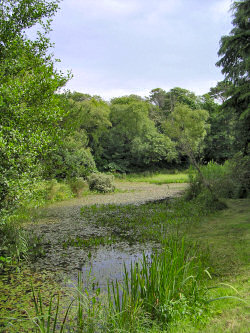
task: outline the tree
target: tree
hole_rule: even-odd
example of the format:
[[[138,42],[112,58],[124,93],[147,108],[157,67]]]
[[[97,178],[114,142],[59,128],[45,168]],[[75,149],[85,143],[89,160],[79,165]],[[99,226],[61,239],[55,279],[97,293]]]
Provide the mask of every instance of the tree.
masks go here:
[[[205,187],[210,191],[214,199],[218,200],[211,187],[205,178],[201,170],[197,161],[196,157],[203,147],[202,146],[205,137],[207,132],[208,126],[207,121],[210,114],[205,110],[193,110],[186,105],[181,104],[177,104],[165,124],[165,128],[166,132],[172,139],[176,140],[179,148],[184,153],[189,157],[191,164],[195,167],[199,174]]]
[[[219,81],[221,82],[217,82],[216,86],[211,88],[210,89],[209,93],[208,93],[213,99],[221,104],[225,102],[230,96],[230,91],[232,88],[232,82],[228,81]]]
[[[173,143],[162,134],[158,132],[153,121],[149,117],[149,112],[152,105],[146,101],[133,95],[112,99],[110,108],[111,108],[110,118],[112,125],[110,129],[102,139],[103,153],[102,160],[104,169],[111,169],[123,172],[141,168],[149,167],[163,160],[172,160],[176,155]]]
[[[165,108],[165,104],[167,95],[166,91],[160,88],[154,88],[156,89],[152,89],[149,95],[149,100],[159,108],[159,109],[164,110]]]
[[[60,143],[55,146],[54,150],[49,153],[44,164],[45,168],[44,169],[43,176],[48,179],[52,179],[55,178],[60,179],[80,177],[86,178],[91,173],[96,171],[96,167],[94,159],[92,155],[89,147],[87,147],[88,143],[88,139],[86,133],[83,131],[79,131],[65,137]]]
[[[88,139],[88,145],[95,159],[97,164],[101,163],[100,162],[102,151],[102,145],[101,141],[103,136],[106,132],[111,126],[110,115],[110,109],[109,105],[98,96],[93,96],[86,94],[75,92],[71,93],[61,94],[61,98],[66,101],[64,101],[64,107],[67,112],[67,116],[64,120],[64,128],[70,131],[75,132],[84,132]]]
[[[235,148],[242,151],[246,155],[248,150],[248,145],[250,141],[250,90],[249,74],[250,64],[250,0],[235,1],[232,8],[234,14],[234,18],[232,22],[234,27],[228,36],[222,36],[220,43],[220,48],[218,54],[221,58],[216,65],[222,67],[222,73],[225,74],[225,81],[232,82],[232,86],[229,92],[229,98],[224,102],[223,107],[224,111],[234,113],[236,117],[235,128],[236,141]]]
[[[178,103],[180,104],[184,104],[188,106],[193,109],[199,109],[200,107],[200,102],[199,97],[198,97],[192,92],[186,89],[181,88],[179,87],[175,87],[170,90],[167,94],[167,99],[166,104],[169,110],[173,111],[175,107]]]
[[[208,133],[205,138],[204,142],[203,159],[207,162],[212,160],[220,163],[224,162],[231,157],[233,152],[232,148],[235,138],[233,135],[234,118],[233,114],[229,114],[222,111],[222,106],[214,101],[210,94],[206,94],[201,97],[202,109],[209,111],[209,120],[208,120],[210,127]],[[214,99],[218,100],[217,95]]]
[[[48,149],[54,145],[50,144],[56,141],[61,134],[59,125],[65,114],[64,110],[60,106],[59,99],[55,92],[64,85],[68,78],[56,70],[53,57],[47,53],[51,45],[47,35],[50,30],[49,25],[49,18],[55,14],[58,7],[58,1],[34,0],[7,0],[0,3],[0,12],[1,16],[0,27],[0,155],[0,208],[8,208],[17,204],[20,198],[25,196],[25,190],[32,177],[39,175],[40,171],[39,160],[46,155]],[[42,31],[38,31],[37,36],[34,40],[30,40],[25,34],[27,28],[40,24]]]

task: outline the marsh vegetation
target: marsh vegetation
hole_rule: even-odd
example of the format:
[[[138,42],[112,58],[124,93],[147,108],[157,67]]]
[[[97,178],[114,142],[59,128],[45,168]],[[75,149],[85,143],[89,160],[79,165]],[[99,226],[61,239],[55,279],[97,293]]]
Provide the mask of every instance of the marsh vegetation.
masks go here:
[[[234,1],[233,6],[233,29],[229,35],[222,37],[217,65],[222,67],[225,78],[201,97],[179,86],[166,91],[160,88],[152,89],[147,98],[135,95],[117,97],[105,102],[100,96],[60,90],[71,77],[56,69],[56,61],[50,52],[51,44],[48,37],[52,17],[58,9],[58,0],[8,0],[0,2],[0,236],[0,330],[4,332],[188,332],[247,332],[249,281],[249,194],[250,188],[249,127],[249,63],[248,59],[249,11],[249,0]],[[30,28],[34,29],[32,34],[25,33]]]

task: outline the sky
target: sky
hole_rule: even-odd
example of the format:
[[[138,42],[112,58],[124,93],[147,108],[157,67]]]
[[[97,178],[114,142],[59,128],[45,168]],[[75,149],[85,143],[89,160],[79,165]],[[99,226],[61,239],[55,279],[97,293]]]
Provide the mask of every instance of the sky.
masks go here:
[[[60,8],[53,20],[50,38],[55,44],[53,54],[62,61],[57,64],[57,68],[64,71],[71,70],[73,77],[65,87],[70,90],[100,96],[107,100],[114,97],[132,94],[147,96],[152,89],[161,88],[167,91],[172,88],[179,87],[193,91],[198,95],[204,94],[219,81],[223,79],[220,69],[214,65],[218,59],[217,53],[221,36],[226,35],[231,31],[232,14],[229,10],[231,5],[231,0],[63,0],[60,4]]]

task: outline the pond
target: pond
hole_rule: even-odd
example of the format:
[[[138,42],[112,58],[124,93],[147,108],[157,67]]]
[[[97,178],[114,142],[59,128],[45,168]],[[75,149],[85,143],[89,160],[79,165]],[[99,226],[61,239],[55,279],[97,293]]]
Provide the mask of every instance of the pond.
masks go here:
[[[145,245],[139,244],[129,245],[123,242],[118,244],[112,245],[108,247],[106,246],[102,246],[92,253],[91,257],[88,262],[81,267],[82,279],[85,286],[89,286],[91,288],[100,288],[104,292],[107,288],[107,281],[114,281],[122,282],[124,275],[124,265],[128,273],[130,272],[131,263],[133,264],[139,262],[143,259],[143,253],[146,257],[150,258],[151,254],[153,250],[153,244],[148,244],[145,249]],[[76,285],[77,283],[78,275],[77,271],[72,274],[70,274],[70,281],[67,286]]]
[[[91,271],[91,277],[95,276],[96,282],[101,288],[107,286],[107,279],[121,280],[124,264],[128,267],[131,263],[140,260],[144,251],[146,255],[150,255],[155,244],[148,242],[137,243],[136,235],[134,234],[133,242],[127,242],[123,234],[122,240],[119,234],[119,226],[108,227],[104,225],[99,224],[95,214],[84,215],[80,213],[83,206],[89,207],[93,202],[97,205],[109,204],[122,205],[141,206],[141,204],[152,201],[159,201],[169,199],[181,195],[187,184],[175,184],[163,185],[123,183],[121,188],[131,192],[102,195],[94,195],[87,198],[75,199],[64,202],[60,202],[49,206],[42,209],[40,217],[36,223],[26,224],[26,231],[34,234],[34,241],[44,250],[43,255],[38,258],[29,266],[37,272],[44,271],[55,272],[62,280],[66,275],[73,281],[77,281],[77,276],[80,271],[85,277],[90,269]],[[83,244],[76,244],[75,239],[85,243],[93,240],[99,241],[103,239],[105,241],[95,246]],[[118,239],[112,240],[109,244],[105,240],[118,236]],[[143,215],[137,218],[143,219]]]

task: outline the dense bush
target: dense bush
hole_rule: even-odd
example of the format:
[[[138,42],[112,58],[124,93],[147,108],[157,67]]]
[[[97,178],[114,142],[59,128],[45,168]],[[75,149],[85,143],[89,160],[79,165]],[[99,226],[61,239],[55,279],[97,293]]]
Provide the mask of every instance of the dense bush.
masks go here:
[[[201,171],[204,177],[217,197],[226,198],[237,198],[248,197],[250,190],[250,160],[249,156],[242,156],[242,154],[238,153],[231,160],[227,161],[222,165],[220,165],[212,161],[205,166],[201,166]],[[190,199],[200,196],[209,195],[205,187],[200,174],[191,169],[189,174],[190,182],[190,187],[187,193],[187,197]]]
[[[106,175],[102,173],[93,173],[95,174],[91,174],[87,179],[90,191],[91,190],[92,190],[104,193],[111,192],[115,191],[115,187],[113,183],[114,179],[114,177],[109,175]]]
[[[51,151],[50,157],[44,161],[44,169],[45,167],[44,175],[47,179],[51,179],[55,178],[57,179],[74,178],[81,177],[85,178],[92,172],[96,171],[96,167],[94,159],[91,153],[89,148],[86,148],[87,144],[87,140],[86,136],[84,132],[80,133],[76,133],[72,136],[65,138],[63,142],[59,145],[56,148],[52,153]]]

